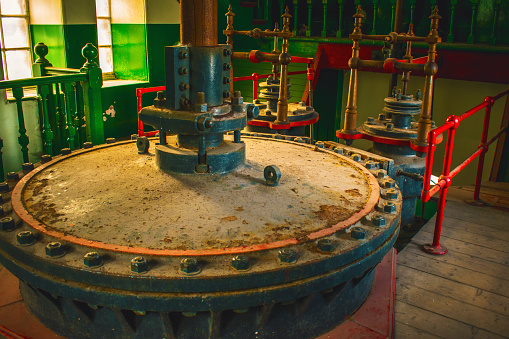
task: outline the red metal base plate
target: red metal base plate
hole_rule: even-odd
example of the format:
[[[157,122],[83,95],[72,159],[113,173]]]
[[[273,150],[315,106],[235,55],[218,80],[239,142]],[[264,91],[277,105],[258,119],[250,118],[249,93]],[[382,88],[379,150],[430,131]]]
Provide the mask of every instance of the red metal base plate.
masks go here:
[[[335,328],[316,339],[355,338],[367,338],[371,339],[392,338],[394,330],[394,312],[396,265],[396,252],[393,248],[384,258],[377,268],[375,274],[375,281],[372,289],[368,297],[361,307],[352,315]],[[12,339],[25,339],[29,338],[46,339],[65,339],[42,325],[28,310],[25,306],[18,289],[18,279],[5,269],[0,267],[0,337]]]
[[[436,247],[430,244],[428,244],[423,246],[423,250],[428,253],[430,254],[439,255],[443,255],[447,253],[448,251],[446,247],[442,246],[440,246]]]

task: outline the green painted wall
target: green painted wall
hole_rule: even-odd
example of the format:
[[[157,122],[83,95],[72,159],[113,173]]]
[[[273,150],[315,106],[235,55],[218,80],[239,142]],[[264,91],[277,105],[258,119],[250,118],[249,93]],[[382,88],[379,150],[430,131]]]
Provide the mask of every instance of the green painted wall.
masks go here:
[[[45,43],[48,47],[48,55],[45,57],[56,67],[66,67],[66,50],[65,45],[63,25],[42,24],[40,25],[30,25],[31,35],[31,39],[34,46],[39,42]],[[34,54],[33,61],[37,58]]]
[[[68,68],[81,68],[86,61],[81,54],[81,50],[87,43],[91,43],[97,46],[97,29],[95,24],[70,24],[68,25],[63,25],[63,29],[65,42],[66,58]]]
[[[152,86],[160,86],[165,84],[164,64],[165,60],[165,56],[164,47],[178,44],[180,39],[180,25],[176,24],[146,24],[147,39],[148,61],[148,66],[149,80]]]

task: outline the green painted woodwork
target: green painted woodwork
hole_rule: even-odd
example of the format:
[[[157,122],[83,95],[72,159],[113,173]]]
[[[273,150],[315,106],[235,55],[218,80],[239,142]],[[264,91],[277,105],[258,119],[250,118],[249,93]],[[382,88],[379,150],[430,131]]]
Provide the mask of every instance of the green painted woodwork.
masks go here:
[[[180,25],[174,24],[147,24],[146,27],[147,32],[148,70],[149,80],[152,86],[160,86],[165,84],[165,76],[164,71],[165,56],[164,47],[178,44],[180,39]]]
[[[144,81],[148,80],[147,73],[146,29],[144,24],[112,24],[111,27],[113,50],[113,66],[116,76],[120,79],[139,80]]]
[[[313,101],[315,110],[319,113],[320,117],[319,121],[314,125],[315,131],[315,138],[320,141],[335,140],[336,125],[340,125],[336,118],[336,111],[338,106],[341,107],[341,99],[343,90],[342,86],[343,82],[343,71],[327,69],[320,72],[315,89]]]
[[[51,62],[54,67],[67,67],[66,56],[66,52],[64,36],[64,32],[63,25],[30,25],[31,37],[33,45],[37,44],[39,42],[44,42],[48,47],[49,51],[47,58]],[[38,57],[33,54],[33,61]]]
[[[81,68],[85,60],[81,54],[81,50],[87,43],[91,43],[95,46],[97,46],[97,29],[95,24],[72,24],[72,25],[63,25],[64,38],[66,42],[65,46],[66,56],[66,67],[71,68]]]

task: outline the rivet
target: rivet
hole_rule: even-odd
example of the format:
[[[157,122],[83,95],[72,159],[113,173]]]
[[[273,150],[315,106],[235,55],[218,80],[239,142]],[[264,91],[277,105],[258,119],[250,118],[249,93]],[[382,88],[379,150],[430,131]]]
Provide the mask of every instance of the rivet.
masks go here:
[[[244,255],[236,255],[232,260],[232,266],[235,270],[244,271],[248,270],[250,267],[249,259]]]
[[[9,172],[7,175],[7,180],[12,181],[17,181],[19,180],[19,176],[17,172]]]
[[[43,164],[48,162],[52,160],[52,157],[49,155],[42,155],[41,158],[41,163],[43,163]]]
[[[396,212],[396,205],[392,202],[386,202],[383,207],[384,212],[387,213],[392,213]]]
[[[17,241],[19,245],[26,246],[32,245],[36,242],[36,238],[35,237],[31,231],[22,231],[17,234]]]
[[[319,239],[317,243],[317,246],[318,250],[325,253],[329,253],[333,251],[335,247],[335,246],[331,239]]]
[[[137,256],[139,257],[136,257],[131,260],[131,271],[138,273],[143,273],[147,271],[148,269],[148,261],[142,257],[141,256]]]
[[[62,149],[61,150],[61,155],[65,156],[71,154],[71,152],[70,148],[64,148]]]
[[[385,218],[381,215],[374,215],[371,220],[373,226],[374,226],[378,227],[385,226],[386,222],[385,223]]]
[[[279,261],[282,263],[288,264],[295,263],[297,260],[295,252],[291,249],[286,249],[286,248],[280,250],[278,256]]]
[[[93,144],[90,142],[87,142],[83,143],[83,148],[85,149],[89,149],[93,147]]]
[[[0,229],[3,231],[13,231],[15,228],[15,223],[12,217],[7,217],[0,219]]]
[[[353,227],[351,230],[351,237],[354,239],[358,240],[365,239],[366,235],[366,234],[365,230],[361,227]]]
[[[178,55],[179,59],[186,59],[188,56],[187,52],[184,50],[180,50],[182,51],[179,51]]]
[[[182,259],[180,266],[181,271],[187,274],[191,274],[200,272],[200,266],[199,268],[197,260],[196,258],[188,257],[190,258],[186,258]]]
[[[100,254],[96,252],[88,252],[84,257],[84,265],[91,268],[100,267],[102,264],[102,258]]]
[[[189,88],[189,84],[182,82],[179,85],[179,90],[182,91],[187,91]]]
[[[114,138],[108,138],[105,140],[106,144],[112,144],[116,142],[116,139]]]
[[[223,55],[226,56],[230,56],[232,54],[230,49],[224,49],[223,51]]]
[[[29,172],[33,170],[35,168],[33,163],[24,163],[22,166],[23,171]]]
[[[180,67],[178,70],[179,75],[184,75],[188,74],[188,69],[185,67]]]
[[[62,257],[66,252],[64,246],[59,242],[50,242],[50,243],[46,245],[45,250],[46,255],[53,258]]]

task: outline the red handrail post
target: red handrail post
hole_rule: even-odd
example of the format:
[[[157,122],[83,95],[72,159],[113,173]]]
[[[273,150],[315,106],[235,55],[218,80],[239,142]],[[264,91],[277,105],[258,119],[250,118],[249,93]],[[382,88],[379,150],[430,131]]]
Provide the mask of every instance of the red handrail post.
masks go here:
[[[253,73],[252,75],[253,83],[253,101],[257,99],[257,92],[259,76],[257,73]]]
[[[140,87],[136,89],[137,105],[137,113],[138,115],[142,108],[142,95],[143,93]],[[141,137],[145,135],[143,128],[143,124],[139,117],[138,118],[138,136]]]
[[[453,123],[448,133],[446,149],[444,159],[444,163],[442,175],[439,180],[439,184],[441,188],[435,225],[433,241],[431,245],[428,244],[423,247],[424,251],[431,254],[442,255],[446,254],[448,250],[445,246],[440,246],[440,240],[443,221],[443,217],[445,209],[445,205],[447,194],[447,190],[451,183],[450,170],[452,159],[452,155],[455,136],[455,131],[459,125],[459,120],[457,116],[453,115],[447,118],[447,123]]]
[[[491,108],[494,104],[494,98],[490,96],[487,96],[484,101],[488,104],[485,109],[485,114],[483,128],[481,143],[478,148],[483,148],[482,152],[479,157],[478,168],[477,172],[475,188],[474,193],[474,198],[473,202],[468,202],[475,205],[485,205],[485,203],[480,200],[480,192],[483,170],[485,157],[485,153],[488,151],[487,141],[490,119],[491,112]]]

